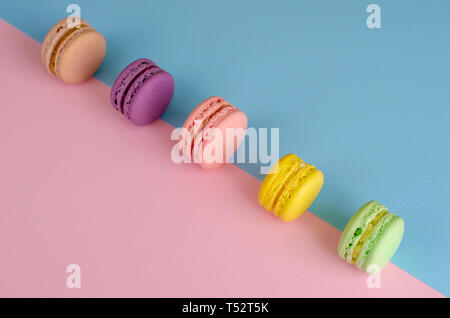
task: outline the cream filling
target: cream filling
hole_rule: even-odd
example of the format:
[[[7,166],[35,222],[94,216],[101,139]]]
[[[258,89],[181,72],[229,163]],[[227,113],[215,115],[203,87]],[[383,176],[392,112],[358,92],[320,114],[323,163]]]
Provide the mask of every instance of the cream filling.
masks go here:
[[[294,159],[291,163],[283,168],[281,168],[278,174],[273,182],[273,186],[267,191],[264,197],[263,202],[264,207],[268,210],[273,211],[276,204],[288,181],[294,177],[299,171],[301,169],[306,165],[301,159]]]
[[[389,213],[385,210],[380,213],[368,224],[364,230],[353,251],[351,263],[356,264],[357,259],[359,258],[362,250],[363,245],[367,242],[366,241],[371,234],[373,230],[383,217]]]
[[[216,123],[221,119],[229,112],[235,109],[231,104],[223,104],[216,112],[201,120],[201,123],[200,127],[195,127],[195,121],[200,121],[199,119],[195,119],[193,127],[189,130],[190,136],[193,136],[191,147],[191,155],[193,158],[195,154],[194,152],[198,147],[198,145],[204,141],[204,137],[207,137],[208,129],[213,128]],[[204,134],[205,131],[205,136]]]
[[[296,190],[313,171],[315,168],[313,165],[306,164],[296,173],[295,177],[291,178],[287,184],[284,188],[280,196],[276,202],[275,206],[273,210],[273,213],[278,216],[283,210],[288,201],[290,200],[292,192]]]
[[[49,68],[50,72],[56,76],[56,72],[55,68],[56,64],[56,58],[60,49],[67,38],[75,32],[83,28],[88,27],[88,25],[82,24],[81,24],[79,28],[73,28],[66,32],[57,43],[53,51],[51,56]]]
[[[347,244],[344,249],[344,258],[350,263],[352,262],[352,258],[353,252],[356,246],[361,238],[361,236],[368,225],[378,214],[384,211],[387,211],[387,208],[383,204],[375,203],[371,208],[367,214],[360,223],[360,224],[354,227],[353,234],[350,240]]]
[[[392,213],[387,212],[381,219],[374,227],[365,242],[362,244],[360,252],[354,263],[358,268],[362,268],[366,260],[371,253],[376,243],[382,235],[386,227],[390,225],[394,219],[398,217]]]

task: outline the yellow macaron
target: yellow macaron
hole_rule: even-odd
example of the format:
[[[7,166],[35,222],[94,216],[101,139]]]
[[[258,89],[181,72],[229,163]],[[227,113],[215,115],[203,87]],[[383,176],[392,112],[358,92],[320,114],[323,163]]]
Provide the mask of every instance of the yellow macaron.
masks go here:
[[[279,160],[271,169],[261,185],[258,198],[260,204],[267,210],[272,212],[282,220],[288,222],[297,218],[308,209],[319,193],[323,185],[324,179],[322,172],[311,165],[306,163],[294,154],[288,154]]]

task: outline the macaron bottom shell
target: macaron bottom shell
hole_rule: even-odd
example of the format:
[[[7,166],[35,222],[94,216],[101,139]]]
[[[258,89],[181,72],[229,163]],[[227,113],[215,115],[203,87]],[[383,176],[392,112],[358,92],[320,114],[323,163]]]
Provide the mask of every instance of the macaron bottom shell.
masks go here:
[[[101,65],[106,53],[106,43],[103,37],[100,33],[93,31],[88,31],[82,33],[71,41],[60,54],[59,58],[56,62],[55,70],[56,74],[60,79],[69,84],[76,84],[81,83],[92,77]]]
[[[396,217],[386,225],[382,232],[377,233],[377,237],[375,240],[372,248],[362,251],[362,256],[368,255],[363,262],[360,258],[357,262],[357,267],[369,274],[379,271],[385,267],[389,262],[397,250],[402,240],[404,233],[404,222],[402,218]]]
[[[289,198],[287,201],[286,205],[280,213],[279,218],[285,222],[289,222],[294,220],[301,216],[311,205],[319,194],[324,183],[324,176],[320,170],[314,170],[302,183],[293,193],[289,194]]]

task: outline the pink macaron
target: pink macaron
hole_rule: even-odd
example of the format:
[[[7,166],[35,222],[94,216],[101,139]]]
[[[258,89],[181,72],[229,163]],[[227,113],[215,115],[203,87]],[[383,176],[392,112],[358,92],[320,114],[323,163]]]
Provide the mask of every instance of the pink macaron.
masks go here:
[[[180,141],[181,152],[188,162],[193,162],[198,163],[203,169],[213,169],[218,167],[227,162],[229,158],[233,156],[243,139],[247,128],[247,117],[244,113],[224,99],[218,96],[214,96],[207,99],[198,105],[191,113],[188,117],[183,126],[184,133]]]

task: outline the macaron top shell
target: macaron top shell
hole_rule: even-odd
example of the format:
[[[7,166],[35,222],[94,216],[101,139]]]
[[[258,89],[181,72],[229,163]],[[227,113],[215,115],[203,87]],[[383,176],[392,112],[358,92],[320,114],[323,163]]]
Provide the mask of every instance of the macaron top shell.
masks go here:
[[[380,270],[388,263],[395,253],[399,246],[402,240],[404,232],[404,222],[402,218],[394,215],[390,220],[380,223],[366,243],[361,252],[361,256],[357,261],[357,266],[364,271],[370,273]]]
[[[110,97],[112,105],[121,112],[136,125],[145,125],[150,123],[159,118],[163,113],[169,104],[173,96],[175,83],[173,77],[159,67],[153,61],[143,58],[130,63],[119,75],[115,81],[112,88]]]
[[[284,201],[284,206],[276,207],[279,218],[285,222],[289,222],[294,220],[301,216],[311,205],[319,194],[324,183],[324,177],[321,171],[313,168],[301,175],[288,186],[283,195],[279,200],[279,203]]]
[[[73,84],[80,83],[86,80],[94,74],[100,66],[104,58],[106,51],[106,43],[102,35],[93,29],[86,21],[82,20],[78,27],[69,27],[67,23],[67,17],[57,23],[49,32],[44,40],[41,53],[42,60],[50,73],[60,78],[67,83]]]
[[[75,37],[63,48],[57,56],[55,70],[57,76],[67,83],[72,84],[82,83],[94,75],[102,63],[106,52],[106,44],[102,35],[96,31],[90,30],[86,30]]]
[[[226,105],[231,105],[229,102],[219,96],[213,96],[208,98],[199,104],[190,114],[187,118],[182,128],[188,128],[192,125],[195,120],[200,120],[204,119],[208,117],[219,109]]]

